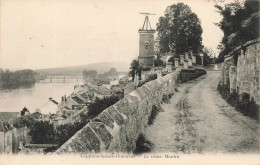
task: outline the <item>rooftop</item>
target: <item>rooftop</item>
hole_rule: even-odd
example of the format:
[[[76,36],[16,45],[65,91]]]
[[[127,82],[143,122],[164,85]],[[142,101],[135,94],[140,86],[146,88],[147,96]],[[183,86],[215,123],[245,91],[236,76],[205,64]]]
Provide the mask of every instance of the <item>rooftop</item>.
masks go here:
[[[5,122],[11,121],[19,117],[20,117],[20,112],[0,112],[0,121]]]

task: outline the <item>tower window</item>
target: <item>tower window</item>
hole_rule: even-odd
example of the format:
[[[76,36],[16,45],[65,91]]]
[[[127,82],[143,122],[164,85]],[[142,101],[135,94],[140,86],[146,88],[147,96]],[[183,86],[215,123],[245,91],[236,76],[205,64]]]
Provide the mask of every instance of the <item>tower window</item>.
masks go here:
[[[146,40],[145,45],[146,49],[148,49],[148,42]]]

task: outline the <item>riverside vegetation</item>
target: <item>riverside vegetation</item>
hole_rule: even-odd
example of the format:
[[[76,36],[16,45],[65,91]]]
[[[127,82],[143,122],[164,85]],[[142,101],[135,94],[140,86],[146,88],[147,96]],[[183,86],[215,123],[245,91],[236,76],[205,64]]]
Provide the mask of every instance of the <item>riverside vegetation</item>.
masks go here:
[[[34,71],[29,69],[22,70],[18,70],[14,72],[9,71],[8,69],[4,71],[3,69],[0,69],[0,90],[13,89],[21,87],[31,87],[35,84],[36,80]]]

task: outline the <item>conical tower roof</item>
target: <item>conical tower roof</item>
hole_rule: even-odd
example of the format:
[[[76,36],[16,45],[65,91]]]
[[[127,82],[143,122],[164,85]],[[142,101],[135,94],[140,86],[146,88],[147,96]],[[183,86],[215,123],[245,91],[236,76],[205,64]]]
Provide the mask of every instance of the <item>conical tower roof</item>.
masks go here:
[[[142,14],[146,14],[145,19],[143,25],[139,30],[140,31],[154,31],[156,30],[152,29],[149,19],[148,14],[150,13],[140,13]]]

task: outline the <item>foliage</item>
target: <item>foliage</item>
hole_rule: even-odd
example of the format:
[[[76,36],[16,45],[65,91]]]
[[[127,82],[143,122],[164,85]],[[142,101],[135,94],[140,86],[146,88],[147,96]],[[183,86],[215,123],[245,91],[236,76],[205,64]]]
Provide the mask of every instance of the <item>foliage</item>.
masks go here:
[[[155,119],[159,112],[159,109],[155,106],[153,104],[151,114],[149,118],[148,119],[148,125],[152,125]]]
[[[147,140],[143,134],[140,134],[136,142],[136,148],[134,152],[132,153],[136,154],[140,154],[144,153],[151,152],[152,144],[151,142]]]
[[[53,124],[49,123],[49,121],[38,121],[33,124],[33,125],[30,129],[29,134],[31,138],[31,143],[36,144],[53,144],[54,142],[54,129]]]
[[[102,99],[96,98],[96,99],[93,103],[92,102],[89,106],[88,116],[92,116],[90,117],[92,118],[96,116],[102,112],[104,110],[110,106],[114,104],[119,101],[119,98],[116,96],[112,96],[110,97],[106,97]]]
[[[245,5],[240,4],[239,1],[234,1],[236,2],[227,4],[223,7],[219,5],[215,5],[215,6],[218,10],[218,11],[222,16],[223,17],[220,23],[215,24],[220,27],[224,34],[220,46],[219,44],[219,48],[221,51],[218,57],[218,62],[223,62],[224,60],[224,56],[228,54],[230,52],[235,48],[241,45],[250,40],[254,39],[259,38],[259,15],[260,17],[259,10],[259,0],[246,0],[244,4]]]
[[[158,52],[157,57],[158,58],[154,59],[154,65],[155,67],[162,66],[166,66],[166,64],[162,59],[161,61],[161,56],[159,54]]]
[[[180,54],[173,53],[173,57],[172,55],[168,60],[168,62],[172,62],[172,65],[175,65],[175,61],[174,58],[180,58]]]
[[[21,112],[21,116],[23,116],[27,113],[29,113],[28,107],[27,109],[25,106]]]
[[[144,81],[139,82],[138,87],[140,87],[146,83],[153,80],[157,79],[157,74],[152,74],[148,75],[148,78]]]
[[[157,74],[153,73],[155,74],[150,74],[147,79],[146,82],[147,82],[157,79]]]
[[[169,97],[165,94],[163,94],[162,101],[162,103],[168,103],[166,104],[170,103],[170,101]]]
[[[230,93],[229,81],[227,81],[227,84],[223,84],[219,83],[217,89],[221,95],[229,104],[233,106],[239,111],[245,115],[257,120],[259,123],[259,107],[251,97],[251,100],[249,94],[245,93],[241,93],[239,96],[236,92],[237,91],[233,91]]]
[[[102,74],[99,74],[99,80],[104,81],[108,80],[109,76],[117,76],[118,74],[117,70],[115,68],[111,68],[109,71]]]
[[[158,58],[154,60],[154,66],[156,67],[160,66],[164,66],[166,64],[159,58]]]
[[[74,122],[76,123],[71,123],[60,125],[57,126],[55,130],[55,138],[54,138],[57,144],[61,145],[65,143],[70,138],[78,131],[84,127],[87,123],[88,122]],[[85,121],[87,121],[86,119]]]
[[[141,72],[139,70],[139,63],[137,59],[135,59],[131,62],[129,76],[132,76],[132,80],[134,81],[135,75],[137,72]]]
[[[29,134],[31,138],[31,143],[38,144],[57,144],[60,146],[63,144],[70,138],[78,131],[84,127],[89,121],[84,119],[79,122],[69,123],[61,125],[57,125],[56,127],[48,121],[36,121],[31,128],[29,132]]]
[[[215,61],[212,60],[214,60],[213,57],[214,57],[214,53],[212,49],[207,47],[203,47],[203,48],[201,52],[203,55],[203,66],[207,66]],[[196,56],[196,62],[197,64],[202,65],[202,60],[201,56],[197,55]]]
[[[203,65],[206,66],[209,64],[214,63],[213,59],[214,61],[214,52],[211,48],[205,47],[204,46],[202,51],[203,53]],[[199,59],[198,64],[201,64],[201,60],[200,61]]]
[[[140,66],[138,60],[136,59],[134,59],[131,64],[130,69],[129,75],[132,76],[132,79],[134,82],[135,74],[138,74],[139,78],[140,80],[141,78],[141,72],[144,71],[148,71],[152,68],[148,67],[144,67]]]
[[[54,152],[58,149],[58,146],[53,146],[55,147],[48,147],[43,149],[44,154],[45,153]]]
[[[26,126],[30,128],[30,127],[34,125],[35,122],[33,118],[29,115],[24,115],[26,116],[22,116],[20,117],[15,119],[13,122],[14,127],[19,128]]]
[[[168,62],[172,62],[173,66],[175,64],[175,60],[173,59],[176,57],[170,57],[168,60]]]
[[[196,14],[191,11],[190,7],[182,3],[178,3],[167,7],[164,17],[160,17],[158,22],[157,25],[158,36],[159,42],[159,47],[160,53],[173,52],[177,53],[177,54],[186,52],[190,50],[191,50],[196,53],[197,52],[201,50],[202,46],[202,39],[201,35],[202,33],[202,29],[200,24],[200,20],[198,18]]]
[[[83,76],[84,80],[91,79],[95,79],[96,78],[98,74],[97,71],[93,70],[88,70],[90,71],[84,70],[83,71]]]
[[[18,70],[14,72],[10,72],[9,70],[2,71],[4,70],[0,69],[0,89],[12,89],[22,87],[26,87],[34,85],[36,80],[35,79],[35,73],[31,70],[27,69],[23,70]]]

